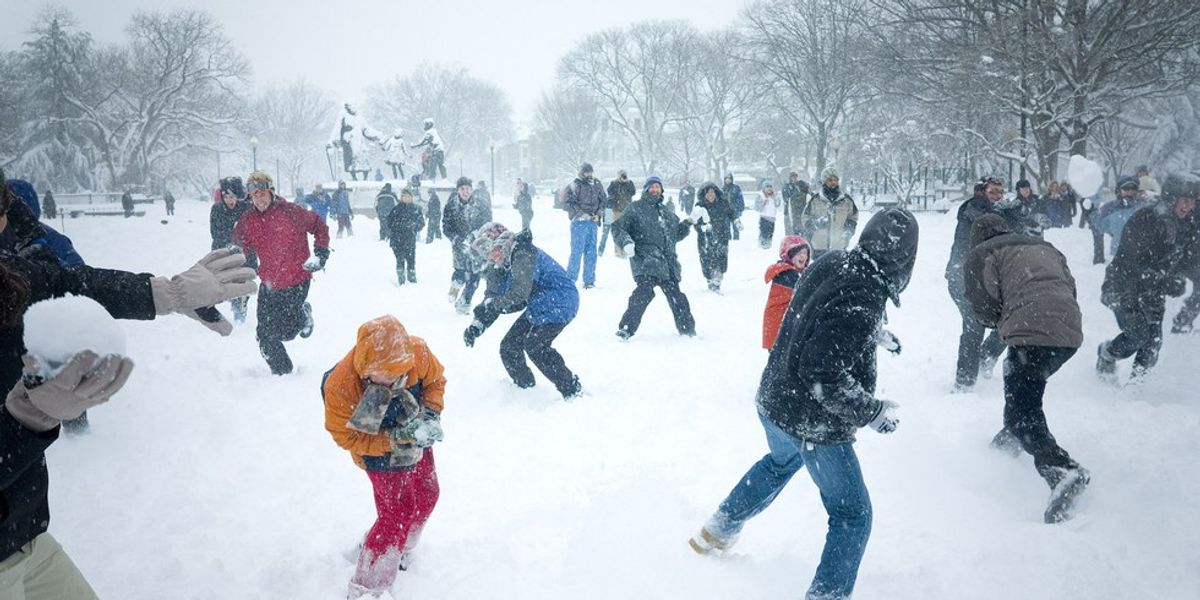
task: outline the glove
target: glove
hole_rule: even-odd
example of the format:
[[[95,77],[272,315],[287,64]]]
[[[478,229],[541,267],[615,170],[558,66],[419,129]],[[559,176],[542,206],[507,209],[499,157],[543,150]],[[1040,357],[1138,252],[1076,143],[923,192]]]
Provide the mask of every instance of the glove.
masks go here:
[[[743,225],[740,217],[736,219],[735,219],[734,223],[736,228],[739,232],[743,230]]]
[[[628,258],[632,258],[635,254],[634,245],[632,242],[623,246],[622,250]]]
[[[483,333],[485,328],[481,322],[476,319],[464,332],[463,336],[464,344],[468,347],[473,347],[476,339]]]
[[[695,206],[689,214],[687,218],[693,222],[698,224],[703,223],[707,223],[709,219],[708,211],[704,208],[700,206]]]
[[[893,333],[886,329],[881,328],[877,334],[876,341],[878,346],[883,348],[894,355],[899,355],[901,352],[901,343],[897,336]]]
[[[188,270],[169,279],[158,277],[150,278],[153,301],[157,314],[181,313],[197,318],[191,314],[197,309],[213,306],[222,302],[255,293],[257,289],[256,274],[254,270],[245,266],[246,259],[238,249],[226,248],[211,252]]]
[[[886,400],[881,400],[881,405],[878,411],[874,417],[868,424],[873,429],[882,434],[889,434],[895,431],[898,426],[899,422],[897,411],[899,405],[894,402]]]
[[[61,421],[77,418],[88,409],[105,402],[125,384],[133,368],[133,362],[128,358],[113,353],[100,358],[93,352],[86,350],[76,354],[58,373],[41,384],[29,388],[25,380],[38,380],[44,370],[37,360],[28,354],[23,357],[26,377],[11,390],[6,399],[7,411],[22,425],[35,432],[46,432],[59,425]]]
[[[330,255],[330,249],[327,247],[315,247],[313,251],[314,257],[304,264],[304,269],[309,272],[314,272],[323,270]]]
[[[424,448],[444,439],[444,434],[440,422],[440,416],[436,411],[426,408],[419,416],[411,419],[402,425],[392,429],[390,435],[394,447],[398,445],[413,445]]]

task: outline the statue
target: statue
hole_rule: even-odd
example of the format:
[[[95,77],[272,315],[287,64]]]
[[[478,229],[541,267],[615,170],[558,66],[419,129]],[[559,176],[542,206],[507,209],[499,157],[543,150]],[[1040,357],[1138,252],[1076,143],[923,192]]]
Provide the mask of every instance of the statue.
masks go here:
[[[358,111],[349,103],[344,103],[333,129],[327,149],[340,149],[344,170],[351,175],[353,180],[358,180],[358,174],[362,173],[362,180],[367,181],[371,170],[370,163],[370,143],[379,144],[382,135],[368,126]]]

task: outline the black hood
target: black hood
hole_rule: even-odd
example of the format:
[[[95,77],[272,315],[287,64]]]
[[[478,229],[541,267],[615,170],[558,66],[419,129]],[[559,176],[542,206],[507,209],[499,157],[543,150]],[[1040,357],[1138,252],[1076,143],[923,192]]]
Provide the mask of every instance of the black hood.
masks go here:
[[[972,248],[994,237],[1013,232],[1007,221],[1002,216],[993,213],[984,215],[977,219],[972,226],[970,237],[970,244]]]
[[[696,198],[697,202],[704,202],[708,190],[713,189],[716,193],[716,197],[715,201],[719,201],[724,195],[722,189],[713,182],[709,181],[704,183],[696,192]]]
[[[899,294],[907,287],[912,275],[918,247],[919,229],[916,219],[909,211],[899,208],[889,208],[875,214],[864,227],[860,236],[857,249],[873,261],[878,268],[888,287],[889,295],[895,305],[899,306]]]

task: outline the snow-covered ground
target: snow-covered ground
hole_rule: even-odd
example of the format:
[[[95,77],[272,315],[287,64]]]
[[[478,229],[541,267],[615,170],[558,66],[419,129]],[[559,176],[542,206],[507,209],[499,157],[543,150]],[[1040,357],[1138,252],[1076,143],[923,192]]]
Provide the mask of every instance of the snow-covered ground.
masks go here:
[[[254,341],[254,315],[226,339],[178,315],[151,322],[123,322],[136,369],[125,390],[91,414],[92,434],[62,439],[50,449],[52,530],[104,599],[329,599],[343,597],[354,566],[344,557],[374,519],[370,483],[324,430],[319,384],[322,374],[351,349],[358,324],[389,312],[426,341],[447,367],[446,440],[435,448],[442,494],[410,571],[401,573],[393,590],[396,598],[479,599],[756,599],[801,597],[811,578],[825,536],[825,515],[809,477],[800,473],[772,507],[747,526],[732,556],[719,560],[695,556],[686,542],[766,445],[751,401],[767,353],[759,348],[765,269],[777,254],[757,248],[751,212],[746,235],[732,246],[724,296],[704,291],[693,236],[678,245],[699,334],[694,340],[677,337],[664,300],[655,299],[637,336],[625,343],[613,336],[632,284],[627,263],[608,254],[600,259],[597,288],[582,292],[581,313],[556,344],[587,389],[587,396],[566,404],[544,379],[532,390],[519,390],[507,380],[496,347],[513,318],[505,316],[469,350],[460,339],[469,320],[446,303],[450,258],[445,240],[418,247],[419,284],[396,287],[392,254],[377,238],[377,222],[358,217],[355,237],[335,240],[328,270],[317,275],[311,293],[316,325],[314,337],[287,344],[299,372],[286,377],[270,376]],[[914,281],[889,319],[905,345],[901,357],[880,352],[879,396],[901,403],[902,424],[892,437],[861,431],[857,448],[875,509],[874,531],[860,572],[856,598],[1027,598],[1196,598],[1200,587],[1200,466],[1200,400],[1195,392],[1200,336],[1168,336],[1160,365],[1142,391],[1120,392],[1103,387],[1094,376],[1094,347],[1117,329],[1098,299],[1103,268],[1091,265],[1090,232],[1075,228],[1047,233],[1071,260],[1085,317],[1085,345],[1050,383],[1045,404],[1051,428],[1064,447],[1093,473],[1077,519],[1055,527],[1041,523],[1048,490],[1026,457],[1014,460],[987,447],[1001,423],[1002,385],[998,375],[967,395],[950,395],[960,320],[941,278],[955,224],[952,214],[921,214],[922,238]],[[84,218],[59,222],[90,264],[169,275],[187,268],[209,250],[207,202],[179,201],[177,215],[163,223],[162,205],[151,206],[147,218]],[[568,222],[540,196],[534,223],[535,242],[565,263]],[[507,198],[496,197],[497,217],[508,225],[520,223]]]

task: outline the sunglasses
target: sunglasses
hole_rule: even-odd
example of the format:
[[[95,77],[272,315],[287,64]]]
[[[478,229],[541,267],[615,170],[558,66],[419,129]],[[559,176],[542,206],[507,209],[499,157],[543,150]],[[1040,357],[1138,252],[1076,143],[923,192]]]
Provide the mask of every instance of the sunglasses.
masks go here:
[[[272,186],[269,182],[261,181],[255,182],[249,182],[246,186],[248,191],[252,192],[255,191],[265,191],[270,190]]]

